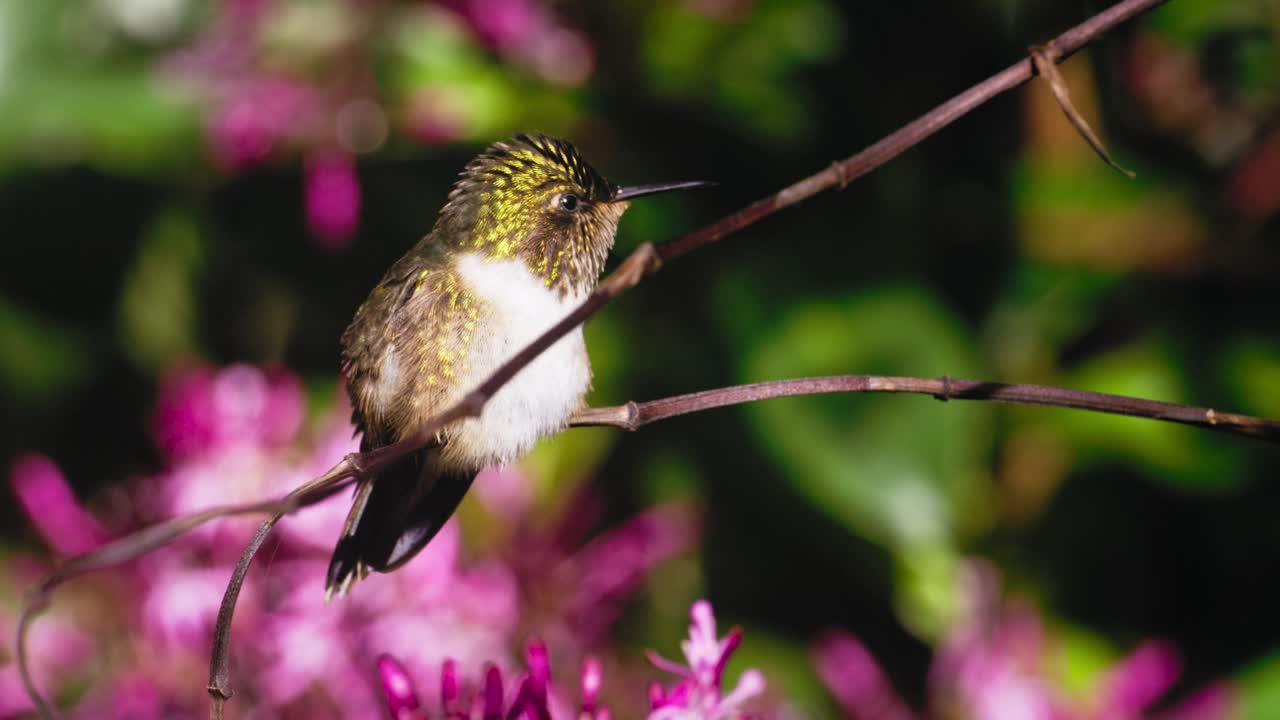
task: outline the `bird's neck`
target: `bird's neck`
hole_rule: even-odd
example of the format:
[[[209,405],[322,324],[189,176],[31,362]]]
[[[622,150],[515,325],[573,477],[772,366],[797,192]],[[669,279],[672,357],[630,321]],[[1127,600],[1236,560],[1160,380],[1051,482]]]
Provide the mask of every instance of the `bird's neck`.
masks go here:
[[[606,242],[578,242],[551,232],[515,233],[495,232],[495,228],[483,223],[476,223],[462,232],[441,233],[440,226],[434,231],[432,241],[440,243],[452,253],[479,256],[488,262],[518,261],[548,289],[564,298],[582,297],[593,290],[603,269],[612,241],[611,231]]]

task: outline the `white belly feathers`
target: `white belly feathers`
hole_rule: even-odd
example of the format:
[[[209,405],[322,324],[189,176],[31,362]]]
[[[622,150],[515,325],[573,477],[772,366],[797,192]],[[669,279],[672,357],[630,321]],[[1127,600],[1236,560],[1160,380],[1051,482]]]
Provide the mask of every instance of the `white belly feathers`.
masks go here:
[[[488,465],[510,462],[527,452],[540,437],[563,429],[574,412],[581,408],[591,380],[591,371],[581,327],[568,333],[529,364],[491,398],[478,419],[465,420],[450,430],[450,439],[440,458],[447,464],[477,469]],[[459,378],[458,399],[484,381],[500,365],[572,311],[584,298],[570,296],[563,299],[526,268],[525,263],[514,260],[486,261],[482,256],[470,254],[460,257],[455,268],[470,292],[488,306],[485,321],[476,329],[468,354],[471,363],[467,376]]]

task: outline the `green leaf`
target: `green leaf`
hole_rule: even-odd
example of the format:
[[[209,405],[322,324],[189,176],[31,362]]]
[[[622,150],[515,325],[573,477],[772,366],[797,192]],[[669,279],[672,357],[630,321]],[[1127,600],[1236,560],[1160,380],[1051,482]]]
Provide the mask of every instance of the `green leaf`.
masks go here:
[[[1273,418],[1280,418],[1280,343],[1270,338],[1251,337],[1240,339],[1225,352],[1224,368],[1223,373],[1232,392],[1233,409],[1250,414]]]
[[[84,340],[75,333],[64,329],[54,322],[40,317],[3,297],[0,297],[0,373],[0,387],[4,387],[4,396],[23,402],[45,403],[66,392],[76,383],[84,378],[90,369]]]
[[[959,531],[972,530],[984,515],[981,491],[991,444],[990,410],[978,404],[947,403],[923,397],[831,395],[773,400],[750,404],[746,410],[761,444],[785,470],[786,479],[814,505],[862,535],[888,547],[949,544]],[[746,353],[742,380],[753,381],[815,375],[871,373],[928,376],[973,376],[977,367],[969,343],[957,322],[931,298],[916,290],[892,289],[868,293],[839,302],[813,304],[788,313]]]
[[[1202,42],[1218,32],[1255,27],[1267,28],[1271,22],[1269,6],[1267,2],[1234,2],[1219,0],[1181,0],[1180,2],[1164,4],[1154,10],[1147,21],[1150,25],[1174,39],[1187,43]]]
[[[815,0],[789,1],[773,0],[756,3],[751,13],[742,17],[720,18],[677,4],[653,4],[641,37],[648,78],[657,94],[707,103],[728,116],[738,118],[746,130],[778,140],[802,139],[812,123],[811,103],[797,77],[806,68],[830,59],[841,46],[840,24],[826,4]]]
[[[1046,674],[1055,679],[1064,690],[1078,698],[1086,698],[1096,691],[1098,682],[1104,675],[1121,657],[1120,653],[1103,638],[1084,629],[1069,625],[1064,625],[1053,628],[1053,642],[1046,647]]]
[[[1272,720],[1280,716],[1280,653],[1272,653],[1246,669],[1237,678],[1236,686],[1240,689],[1240,717],[1244,720]]]
[[[140,368],[154,372],[171,363],[175,357],[198,354],[197,305],[194,288],[203,250],[197,227],[193,219],[177,212],[168,212],[156,219],[147,233],[132,264],[126,272],[118,312],[118,337],[123,350]]]
[[[1146,470],[1151,477],[1179,489],[1202,491],[1227,491],[1237,488],[1241,482],[1240,455],[1230,446],[1196,428],[1148,419],[1062,410],[1053,420],[1081,451],[1086,462],[1127,460]],[[1178,358],[1156,343],[1148,341],[1107,353],[1091,360],[1068,375],[1064,383],[1072,388],[1178,403],[1187,401]]]

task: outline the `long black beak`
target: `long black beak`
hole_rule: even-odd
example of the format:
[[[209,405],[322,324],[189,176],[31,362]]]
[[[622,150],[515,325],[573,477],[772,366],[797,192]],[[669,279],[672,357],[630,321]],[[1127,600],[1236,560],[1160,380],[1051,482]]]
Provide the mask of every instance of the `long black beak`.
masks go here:
[[[617,188],[612,196],[610,201],[621,201],[643,196],[666,192],[712,186],[718,183],[707,181],[683,181],[679,182],[658,183],[623,187]]]

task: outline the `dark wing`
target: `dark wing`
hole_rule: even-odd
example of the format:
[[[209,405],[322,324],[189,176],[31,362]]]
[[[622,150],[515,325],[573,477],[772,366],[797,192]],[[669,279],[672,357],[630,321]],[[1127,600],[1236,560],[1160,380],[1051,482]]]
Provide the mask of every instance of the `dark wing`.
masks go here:
[[[370,447],[380,447],[400,439],[441,408],[446,396],[445,373],[453,373],[453,367],[441,367],[440,357],[453,358],[458,347],[461,328],[467,317],[449,311],[460,302],[461,290],[444,254],[426,239],[393,265],[359,309],[342,337],[342,365],[353,407],[353,420]]]
[[[392,266],[360,306],[341,337],[342,369],[353,408],[352,421],[364,436],[364,445],[379,447],[390,441],[383,437],[387,429],[379,421],[381,414],[373,401],[376,388],[380,386],[386,353],[394,347],[394,335],[389,331],[394,315],[402,309],[413,288],[414,264],[411,253]]]
[[[463,291],[445,258],[425,241],[394,265],[359,310],[342,338],[344,370],[353,404],[353,420],[364,434],[361,451],[387,445],[415,431],[434,413],[444,408],[449,384],[465,351],[466,326],[475,320],[476,302]],[[327,594],[344,593],[370,570],[385,572],[400,566],[422,549],[450,517],[472,482],[472,473],[438,475],[431,467],[435,446],[429,446],[400,459],[357,487],[356,497],[330,563],[326,581]]]

